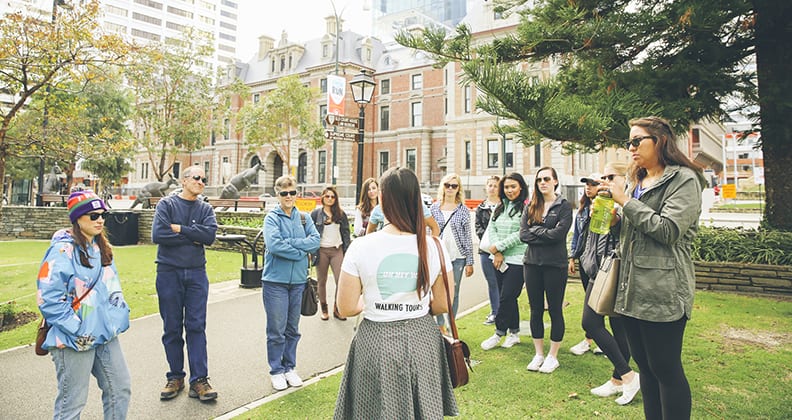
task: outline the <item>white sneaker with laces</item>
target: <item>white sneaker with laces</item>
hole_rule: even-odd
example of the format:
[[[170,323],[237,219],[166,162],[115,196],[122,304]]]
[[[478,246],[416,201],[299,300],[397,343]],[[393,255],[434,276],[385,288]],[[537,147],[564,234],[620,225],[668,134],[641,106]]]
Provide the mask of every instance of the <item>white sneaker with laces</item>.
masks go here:
[[[494,325],[495,323],[495,315],[491,314],[489,315],[488,315],[486,319],[483,323],[485,325]]]
[[[506,348],[510,348],[515,345],[520,343],[520,338],[518,334],[512,333],[508,335],[507,335],[505,340],[501,347]]]
[[[592,389],[590,392],[594,395],[602,397],[610,397],[618,394],[622,392],[622,385],[618,385],[614,384],[610,379],[602,385]]]
[[[290,370],[284,374],[285,378],[288,383],[289,386],[294,387],[299,387],[303,385],[303,381],[302,380],[299,376],[294,370]]]
[[[584,339],[584,340],[570,348],[570,352],[575,355],[579,356],[584,354],[589,351],[591,347],[589,342],[588,341]]]
[[[500,341],[502,337],[496,334],[481,343],[481,348],[484,350],[489,350],[497,346]]]
[[[560,366],[559,362],[554,356],[548,355],[545,359],[543,365],[539,368],[539,372],[548,374],[551,373]]]
[[[539,371],[545,360],[544,356],[538,354],[533,357],[532,361],[528,364],[527,369],[527,370],[532,371]]]
[[[271,375],[271,380],[273,388],[277,391],[284,390],[288,388],[288,386],[286,378],[284,374],[273,374],[275,375]]]
[[[632,381],[628,383],[623,383],[622,388],[623,394],[615,400],[617,404],[621,405],[625,405],[630,403],[634,398],[640,389],[640,385],[639,374],[635,372],[635,375]]]

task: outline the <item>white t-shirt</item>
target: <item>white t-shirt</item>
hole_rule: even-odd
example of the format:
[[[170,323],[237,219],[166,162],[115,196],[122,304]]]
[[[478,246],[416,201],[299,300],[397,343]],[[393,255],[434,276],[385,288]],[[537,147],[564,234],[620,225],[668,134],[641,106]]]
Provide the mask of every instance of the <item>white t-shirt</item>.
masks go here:
[[[421,317],[428,313],[430,300],[428,293],[419,300],[416,289],[418,258],[416,239],[415,235],[396,235],[383,231],[379,231],[354,240],[346,252],[342,265],[342,271],[361,279],[364,304],[363,317],[378,322],[387,322]],[[435,242],[427,235],[427,245],[430,280],[430,287],[440,273],[440,265]],[[452,266],[447,251],[443,249],[447,270]]]

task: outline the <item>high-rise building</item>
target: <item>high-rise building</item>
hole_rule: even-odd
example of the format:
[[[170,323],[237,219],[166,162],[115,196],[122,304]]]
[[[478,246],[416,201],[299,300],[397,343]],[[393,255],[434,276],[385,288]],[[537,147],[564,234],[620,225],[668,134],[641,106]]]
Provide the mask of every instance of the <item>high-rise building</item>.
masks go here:
[[[236,57],[238,2],[230,0],[102,0],[103,26],[108,30],[128,35],[140,41],[152,40],[165,43],[178,38],[190,27],[205,34],[210,35],[214,40],[215,53],[213,62],[207,64],[215,68],[233,62]]]
[[[372,16],[374,23],[373,27],[374,35],[386,40],[390,38],[394,32],[416,25],[427,27],[431,25],[443,25],[453,29],[467,14],[467,0],[373,0]]]
[[[211,36],[214,40],[215,54],[210,62],[205,63],[206,67],[215,69],[235,61],[237,46],[237,32],[238,2],[234,0],[100,0],[102,10],[100,18],[102,25],[107,31],[125,35],[140,42],[153,41],[166,43],[181,36],[189,27]],[[21,10],[49,17],[57,0],[5,0],[0,3],[0,13]],[[72,3],[79,3],[79,0],[64,0],[67,7]]]

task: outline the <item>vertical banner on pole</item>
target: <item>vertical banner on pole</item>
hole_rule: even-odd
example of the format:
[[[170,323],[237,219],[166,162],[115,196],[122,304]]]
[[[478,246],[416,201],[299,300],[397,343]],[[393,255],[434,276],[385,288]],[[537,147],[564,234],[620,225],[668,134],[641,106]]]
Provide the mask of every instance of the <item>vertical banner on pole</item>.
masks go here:
[[[328,75],[327,78],[328,91],[327,100],[327,114],[344,115],[344,109],[346,84],[346,80],[344,77],[333,75]]]

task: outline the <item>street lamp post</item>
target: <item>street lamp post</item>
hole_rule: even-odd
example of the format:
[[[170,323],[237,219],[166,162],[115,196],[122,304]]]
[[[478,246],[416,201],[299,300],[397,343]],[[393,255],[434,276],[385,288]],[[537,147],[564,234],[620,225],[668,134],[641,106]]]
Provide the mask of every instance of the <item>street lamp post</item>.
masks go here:
[[[42,151],[39,157],[38,182],[38,189],[36,199],[36,206],[43,206],[43,189],[45,165],[45,157]],[[48,124],[48,111],[47,102],[48,98],[45,98],[43,112],[42,129],[43,141],[46,142],[46,132]],[[57,8],[60,6],[66,6],[65,0],[53,0],[51,18],[51,22],[53,26],[53,31],[57,18]],[[45,92],[48,96],[50,92],[50,87],[48,83],[45,88]]]
[[[371,76],[367,74],[365,69],[362,69],[360,74],[356,75],[350,82],[350,86],[352,91],[354,101],[359,105],[358,138],[357,180],[356,181],[356,191],[355,200],[359,197],[362,189],[363,167],[364,135],[365,113],[365,107],[371,100],[374,88],[376,84]]]

